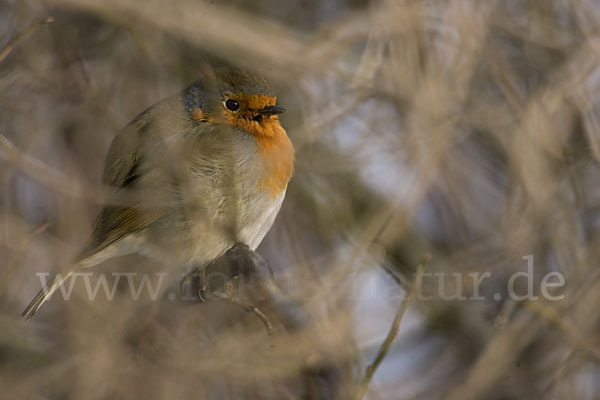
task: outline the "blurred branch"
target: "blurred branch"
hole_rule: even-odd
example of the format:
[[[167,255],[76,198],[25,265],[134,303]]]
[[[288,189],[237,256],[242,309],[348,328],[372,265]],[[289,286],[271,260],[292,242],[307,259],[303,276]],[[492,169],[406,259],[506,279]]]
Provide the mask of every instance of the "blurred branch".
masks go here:
[[[582,352],[584,356],[590,359],[595,363],[600,364],[600,354],[583,336],[579,329],[567,318],[561,315],[557,309],[548,304],[544,304],[539,301],[528,301],[524,303],[525,307],[537,313],[542,318],[557,326],[565,335],[568,341],[571,342],[572,346]]]
[[[112,187],[104,185],[93,185],[80,182],[66,176],[60,172],[37,159],[25,153],[18,148],[0,132],[0,157],[23,173],[42,184],[55,191],[74,197],[93,201],[98,204],[125,205],[133,204],[142,195],[133,189],[120,188],[117,194]]]
[[[246,61],[262,68],[267,64],[271,67],[296,64],[310,67],[310,61],[305,58],[305,38],[285,26],[233,8],[219,5],[213,2],[194,2],[182,0],[171,3],[149,2],[140,7],[138,2],[129,0],[111,0],[100,2],[88,0],[58,0],[57,3],[98,13],[120,21],[124,26],[129,26],[132,20],[141,19],[167,32],[174,33],[187,40],[208,48],[213,52],[233,61],[239,62],[240,52],[255,55],[255,60],[246,59]],[[227,28],[223,29],[223,21],[227,21]]]
[[[0,51],[0,62],[2,62],[14,48],[18,43],[22,39],[34,32],[41,27],[53,22],[54,22],[54,18],[51,16],[47,16],[49,17],[42,18],[31,23],[27,28],[20,32],[8,41],[8,42]]]
[[[42,183],[57,191],[74,197],[97,198],[97,194],[93,193],[91,189],[69,179],[65,175],[36,159],[19,150],[7,137],[0,133],[0,156],[7,162],[15,166],[22,172],[41,183]]]
[[[425,255],[421,263],[417,269],[417,273],[410,290],[403,300],[395,316],[392,324],[387,336],[379,349],[374,361],[368,366],[359,388],[358,392],[355,398],[359,400],[363,398],[370,383],[377,369],[387,355],[397,335],[401,321],[406,311],[416,296],[417,291],[421,284],[425,269],[431,259],[431,255]]]
[[[535,339],[543,326],[535,318],[535,314],[526,312],[518,313],[511,322],[494,337],[490,338],[486,347],[468,374],[463,383],[455,386],[443,399],[450,400],[466,400],[482,398],[504,373],[510,370],[515,360]]]
[[[8,282],[12,282],[12,278],[11,276],[19,260],[28,246],[32,239],[43,232],[48,228],[50,224],[50,220],[45,220],[40,224],[32,231],[25,235],[21,240],[19,244],[17,249],[3,270],[0,274],[0,282],[5,283],[4,285],[0,285],[0,298],[4,291],[9,285],[5,284]]]

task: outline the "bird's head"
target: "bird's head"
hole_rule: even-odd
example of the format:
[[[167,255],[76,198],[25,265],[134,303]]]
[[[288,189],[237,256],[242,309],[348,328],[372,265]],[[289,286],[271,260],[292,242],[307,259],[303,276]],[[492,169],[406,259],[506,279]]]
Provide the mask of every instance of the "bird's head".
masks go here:
[[[225,123],[233,127],[238,128],[256,137],[270,137],[285,133],[279,122],[278,115],[285,112],[284,108],[276,105],[276,97],[272,88],[268,81],[262,76],[244,69],[225,67],[214,70],[214,77],[206,82],[198,82],[188,88],[184,94],[184,102],[189,115],[194,120],[199,122],[220,123]]]

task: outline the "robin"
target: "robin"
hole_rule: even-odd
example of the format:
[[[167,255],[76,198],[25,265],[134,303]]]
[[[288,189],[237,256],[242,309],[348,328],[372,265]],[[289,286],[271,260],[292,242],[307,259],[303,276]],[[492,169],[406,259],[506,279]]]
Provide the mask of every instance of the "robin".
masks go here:
[[[254,251],[272,225],[280,209],[293,171],[294,148],[277,116],[286,110],[276,104],[276,98],[268,80],[244,69],[226,67],[215,70],[211,77],[195,83],[176,95],[161,101],[141,113],[113,139],[104,164],[103,183],[114,188],[114,196],[124,193],[135,193],[130,203],[105,206],[96,219],[90,239],[70,264],[57,273],[27,306],[22,315],[28,321],[73,271],[96,265],[112,257],[135,252],[155,257],[188,270],[200,270],[240,241]]]

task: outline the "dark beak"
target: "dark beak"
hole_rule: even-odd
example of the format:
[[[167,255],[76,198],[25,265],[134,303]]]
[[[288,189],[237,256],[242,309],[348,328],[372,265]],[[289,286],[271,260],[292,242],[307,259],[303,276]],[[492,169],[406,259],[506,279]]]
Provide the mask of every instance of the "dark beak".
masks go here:
[[[275,106],[268,106],[260,110],[257,111],[259,115],[263,115],[268,116],[278,114],[285,112],[285,109],[283,107]]]

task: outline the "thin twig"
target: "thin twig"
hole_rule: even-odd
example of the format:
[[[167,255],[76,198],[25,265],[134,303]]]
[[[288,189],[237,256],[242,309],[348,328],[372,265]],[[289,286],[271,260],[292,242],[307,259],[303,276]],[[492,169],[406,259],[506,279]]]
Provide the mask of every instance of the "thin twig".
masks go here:
[[[215,298],[226,301],[232,304],[242,308],[246,311],[254,313],[264,325],[267,331],[268,336],[273,334],[273,329],[272,324],[269,319],[262,311],[252,304],[246,303],[228,294],[222,292],[218,292],[212,294]]]
[[[357,394],[355,398],[358,400],[362,399],[377,369],[388,353],[397,335],[401,321],[406,311],[416,295],[417,291],[421,284],[425,268],[431,259],[431,255],[425,255],[422,260],[417,270],[417,273],[413,283],[408,293],[403,300],[395,316],[389,331],[384,341],[380,347],[374,361],[368,365],[364,376],[362,380]]]
[[[21,40],[41,27],[50,23],[54,22],[54,18],[50,16],[43,18],[39,19],[31,23],[27,28],[20,32],[8,41],[8,42],[0,51],[0,62],[2,62],[14,48],[18,43]]]

